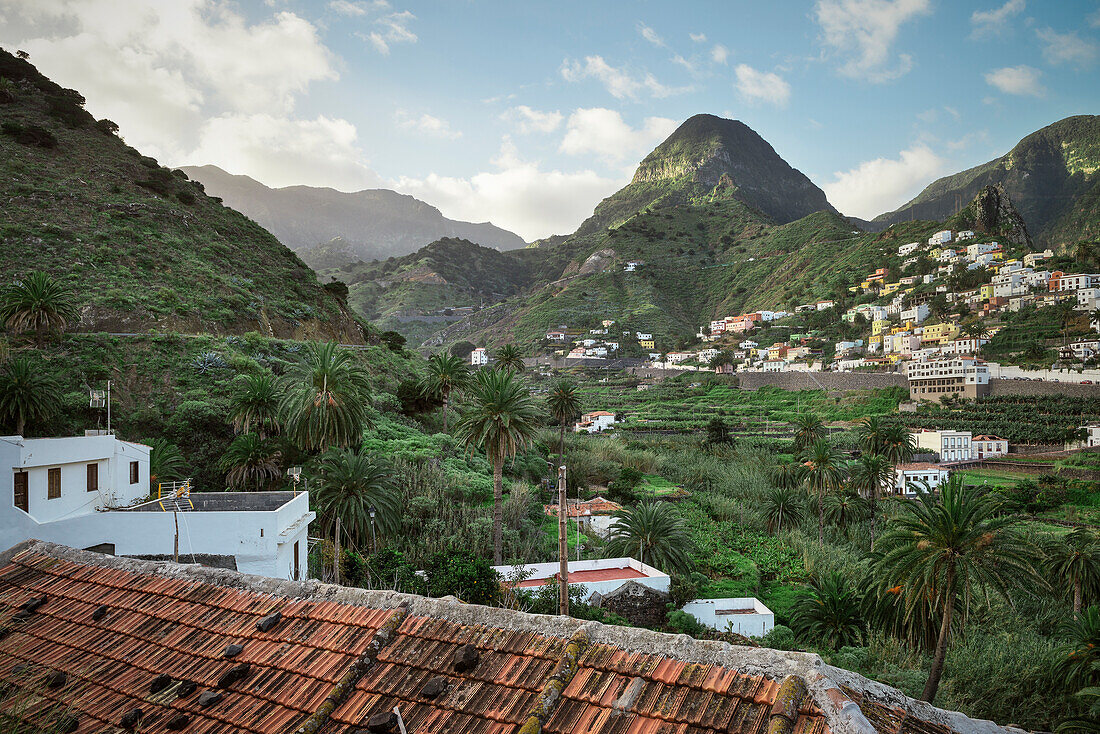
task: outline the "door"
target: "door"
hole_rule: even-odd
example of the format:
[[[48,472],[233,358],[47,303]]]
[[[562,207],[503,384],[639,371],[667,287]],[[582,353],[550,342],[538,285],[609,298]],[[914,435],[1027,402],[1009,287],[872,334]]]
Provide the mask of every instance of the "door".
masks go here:
[[[296,541],[293,546],[293,573],[292,580],[300,580],[300,562],[299,558],[300,550],[300,541]]]
[[[14,477],[14,504],[17,508],[29,513],[29,494],[28,490],[29,484],[27,472],[15,472]]]

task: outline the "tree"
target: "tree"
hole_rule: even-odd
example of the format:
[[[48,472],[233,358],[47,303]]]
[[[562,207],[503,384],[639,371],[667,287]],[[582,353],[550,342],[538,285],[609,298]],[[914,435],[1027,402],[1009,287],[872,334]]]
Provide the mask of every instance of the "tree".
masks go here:
[[[564,439],[567,423],[572,420],[580,413],[581,407],[580,399],[575,384],[571,381],[564,378],[555,383],[547,397],[547,405],[551,416],[558,422],[560,427],[559,444],[559,456],[564,462]]]
[[[796,429],[794,440],[796,451],[800,453],[826,437],[825,427],[819,417],[812,413],[802,412],[795,417],[794,422]]]
[[[997,516],[1000,504],[982,495],[977,488],[966,488],[957,476],[940,486],[940,494],[920,493],[917,499],[904,503],[902,515],[896,519],[881,540],[882,555],[877,558],[875,566],[882,584],[905,589],[910,614],[922,596],[931,599],[941,620],[933,661],[922,697],[927,702],[934,700],[943,671],[956,603],[960,594],[969,594],[972,589],[983,588],[1008,598],[1013,587],[1026,581],[1044,583],[1035,570],[1032,549],[1016,531],[1015,519],[1010,516]]]
[[[423,388],[426,395],[433,399],[442,401],[444,433],[448,433],[448,408],[451,395],[465,389],[469,383],[470,377],[469,368],[465,361],[457,356],[438,353],[431,356],[428,361],[428,371],[423,383]]]
[[[513,344],[506,344],[497,352],[496,359],[498,369],[516,372],[521,372],[525,370],[522,354],[518,347]]]
[[[456,436],[470,450],[483,447],[493,468],[494,486],[493,531],[494,555],[494,566],[503,564],[502,514],[503,490],[503,466],[505,461],[527,446],[535,434],[538,412],[527,388],[516,374],[509,370],[479,370],[468,389],[469,405],[456,426]]]
[[[37,347],[42,348],[48,333],[55,330],[63,331],[68,322],[79,319],[79,312],[76,306],[74,293],[67,285],[44,272],[36,271],[8,287],[0,298],[0,317],[8,328],[15,332],[31,330],[35,331]]]
[[[178,479],[182,476],[186,468],[186,463],[180,448],[163,438],[153,438],[143,442],[151,447],[149,460],[150,464],[150,486],[155,486],[160,482]]]
[[[894,466],[911,461],[917,449],[916,440],[912,433],[904,426],[900,424],[895,424],[885,427],[880,453]]]
[[[950,310],[950,306],[947,301],[946,296],[942,293],[937,293],[929,302],[929,307],[932,314],[938,319],[942,321],[948,314]]]
[[[279,429],[279,408],[280,390],[277,380],[272,373],[265,371],[240,376],[229,397],[230,420],[236,433],[250,433],[254,430],[264,439],[268,433],[277,433]]]
[[[1049,572],[1072,597],[1074,618],[1078,617],[1081,613],[1085,596],[1094,598],[1100,588],[1100,537],[1094,529],[1079,527],[1061,539],[1052,541],[1045,550]]]
[[[818,526],[819,534],[819,545],[823,545],[825,505],[825,494],[838,487],[843,479],[843,470],[841,466],[841,453],[824,439],[819,439],[808,449],[802,471],[803,484],[811,494],[816,496],[819,518]]]
[[[226,472],[226,483],[234,490],[262,489],[280,477],[281,452],[274,443],[263,439],[258,434],[248,433],[235,437],[220,460],[219,465],[220,470]]]
[[[728,424],[722,417],[716,415],[711,418],[706,427],[707,433],[707,443],[712,444],[730,444],[732,441]]]
[[[894,485],[895,480],[894,467],[884,455],[870,454],[862,456],[851,469],[851,480],[854,488],[861,492],[869,500],[870,526],[870,546],[874,548],[878,498],[881,492]]]
[[[288,439],[300,449],[307,451],[322,451],[334,446],[345,447],[359,444],[362,438],[362,431],[371,425],[366,411],[370,400],[368,375],[354,360],[353,354],[334,343],[310,342],[305,359],[288,377],[280,407]]]
[[[825,512],[830,522],[838,526],[847,534],[848,527],[852,522],[857,522],[866,515],[866,501],[850,488],[842,485],[837,490],[826,495],[825,500]]]
[[[828,575],[814,578],[807,589],[800,595],[791,608],[792,627],[796,633],[808,639],[821,641],[836,651],[839,647],[860,645],[866,627],[862,610],[862,601],[857,590],[839,573],[834,572]]]
[[[866,454],[881,454],[884,445],[887,428],[879,415],[872,415],[864,418],[857,427],[858,444],[862,452]]]
[[[632,557],[667,572],[674,571],[685,573],[691,571],[690,548],[690,532],[685,522],[678,516],[673,505],[662,502],[651,502],[616,512],[610,529],[611,535],[605,550],[609,557]]]
[[[9,360],[0,371],[0,416],[6,424],[14,423],[16,435],[23,435],[28,422],[41,422],[55,414],[60,409],[60,388],[53,378],[43,372],[41,368],[24,356]]]
[[[459,341],[452,345],[449,351],[450,354],[464,360],[469,358],[470,353],[476,348],[475,345],[468,341]]]
[[[798,487],[802,482],[801,473],[804,468],[800,464],[793,462],[776,464],[770,471],[770,481],[776,487],[792,489]]]
[[[375,531],[381,533],[395,533],[400,527],[402,501],[396,489],[393,474],[389,467],[366,453],[343,448],[333,448],[322,455],[319,464],[320,480],[317,488],[311,492],[311,500],[315,503],[324,534],[329,535],[335,527],[336,519],[340,518],[342,529],[360,544],[371,539],[371,509],[374,508]]]
[[[380,333],[379,340],[390,350],[394,352],[400,353],[404,347],[407,341],[405,336],[396,331],[391,330]]]
[[[763,516],[769,532],[778,534],[782,532],[783,526],[796,527],[803,520],[804,506],[801,496],[793,486],[777,486],[769,489],[763,497]]]

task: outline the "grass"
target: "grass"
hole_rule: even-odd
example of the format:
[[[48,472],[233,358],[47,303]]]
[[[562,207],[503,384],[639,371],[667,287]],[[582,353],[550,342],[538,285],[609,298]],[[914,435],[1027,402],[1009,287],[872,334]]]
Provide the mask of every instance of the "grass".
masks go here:
[[[640,494],[655,497],[659,497],[671,495],[681,492],[681,488],[664,478],[656,475],[644,475],[642,481],[634,490]]]

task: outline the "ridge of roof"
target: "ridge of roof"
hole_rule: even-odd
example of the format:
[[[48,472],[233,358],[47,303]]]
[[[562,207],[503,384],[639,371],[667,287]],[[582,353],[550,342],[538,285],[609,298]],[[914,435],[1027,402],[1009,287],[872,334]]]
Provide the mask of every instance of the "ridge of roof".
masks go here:
[[[81,565],[222,587],[272,597],[393,611],[455,624],[492,628],[558,638],[564,647],[581,635],[591,646],[602,645],[626,651],[639,651],[683,663],[720,666],[738,673],[763,677],[780,683],[795,675],[803,681],[810,696],[825,717],[829,733],[836,734],[869,734],[880,731],[897,732],[902,725],[895,719],[917,719],[921,732],[930,725],[965,734],[1003,734],[1020,731],[938,708],[909,698],[899,691],[845,670],[828,665],[816,654],[737,646],[718,641],[696,640],[688,636],[484,606],[465,604],[451,598],[436,599],[390,591],[342,587],[315,581],[290,581],[192,565],[114,557],[31,539],[0,553],[0,567],[29,556],[44,556]]]

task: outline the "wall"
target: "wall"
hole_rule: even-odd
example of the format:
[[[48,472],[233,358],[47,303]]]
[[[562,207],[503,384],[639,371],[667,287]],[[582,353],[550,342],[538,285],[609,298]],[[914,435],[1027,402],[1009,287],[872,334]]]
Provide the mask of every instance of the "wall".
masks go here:
[[[1015,366],[989,363],[990,373],[990,378],[1001,378],[1010,380],[1015,377],[1040,378],[1045,381],[1062,382],[1072,384],[1078,384],[1084,380],[1091,380],[1095,382],[1100,382],[1100,369],[1086,369],[1080,372],[1073,370],[1024,370]]]
[[[831,392],[885,388],[896,386],[908,389],[908,380],[902,373],[886,373],[864,372],[839,373],[825,372],[821,373],[795,372],[766,373],[762,372],[739,372],[738,376],[741,388],[752,390],[768,385],[788,390],[816,390],[825,389]]]
[[[604,595],[616,590],[628,581],[633,581],[653,589],[668,593],[670,577],[655,568],[631,558],[617,558],[574,561],[567,562],[570,573],[588,570],[623,568],[628,566],[644,573],[643,577],[611,579],[604,581],[593,581],[581,583],[570,582],[570,586],[579,586],[585,590],[585,600],[593,593]],[[515,566],[498,566],[492,567],[499,572],[505,581],[516,577],[517,570],[523,572],[529,580],[535,579],[550,580],[559,572],[559,562],[548,562]]]
[[[751,598],[698,599],[684,605],[683,610],[693,616],[702,624],[716,630],[726,631],[728,622],[731,632],[752,637],[761,637],[774,627],[774,614],[758,600]],[[753,614],[717,614],[718,610],[743,609],[753,608],[757,612]]]
[[[1025,381],[1006,379],[990,379],[990,395],[996,396],[1009,395],[1034,396],[1064,395],[1078,397],[1092,397],[1100,399],[1100,384],[1086,385],[1074,384],[1065,382]],[[1038,372],[1031,375],[1036,377]]]

